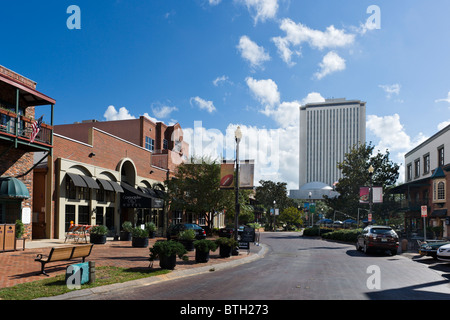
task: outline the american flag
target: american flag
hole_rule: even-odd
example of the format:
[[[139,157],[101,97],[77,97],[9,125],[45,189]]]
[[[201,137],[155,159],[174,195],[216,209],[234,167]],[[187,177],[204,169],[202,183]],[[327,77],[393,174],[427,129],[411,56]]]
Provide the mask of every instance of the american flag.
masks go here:
[[[40,130],[42,122],[43,116],[42,116],[32,124],[32,131],[31,135],[30,142],[33,143],[36,137]]]

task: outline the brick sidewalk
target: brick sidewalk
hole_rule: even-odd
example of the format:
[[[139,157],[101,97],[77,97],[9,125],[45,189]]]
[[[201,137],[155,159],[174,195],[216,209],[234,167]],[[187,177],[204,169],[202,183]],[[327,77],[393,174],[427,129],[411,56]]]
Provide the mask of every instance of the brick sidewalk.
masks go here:
[[[9,287],[18,284],[48,278],[47,276],[40,274],[41,264],[34,260],[38,254],[49,254],[51,247],[46,248],[26,249],[24,251],[4,252],[0,254],[0,288]],[[128,268],[148,268],[149,264],[149,250],[157,240],[164,240],[162,237],[155,239],[149,239],[149,246],[146,248],[136,248],[131,246],[131,241],[108,241],[103,245],[94,245],[91,254],[85,261],[95,261],[97,267],[102,266],[114,266]],[[238,256],[232,256],[229,258],[220,258],[219,253],[219,248],[215,252],[211,252],[209,263],[195,263],[195,251],[188,252],[189,261],[183,261],[177,258],[177,264],[175,270],[180,270],[206,266],[242,258],[247,256],[246,250]],[[72,261],[67,261],[50,263],[46,265],[46,271],[49,276],[53,277],[60,274],[64,274],[67,266],[73,263],[79,263],[82,259],[76,259]],[[153,267],[159,269],[159,261],[155,261]]]

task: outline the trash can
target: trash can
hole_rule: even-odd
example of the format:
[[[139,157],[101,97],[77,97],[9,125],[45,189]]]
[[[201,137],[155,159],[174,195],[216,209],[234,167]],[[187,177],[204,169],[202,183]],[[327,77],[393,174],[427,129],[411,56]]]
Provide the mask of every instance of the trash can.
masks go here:
[[[408,241],[407,239],[403,239],[401,242],[401,246],[402,252],[406,252],[408,248]]]
[[[15,232],[16,226],[13,224],[7,224],[5,225],[4,226],[4,236],[3,247],[3,251],[15,251],[16,245],[16,236]]]

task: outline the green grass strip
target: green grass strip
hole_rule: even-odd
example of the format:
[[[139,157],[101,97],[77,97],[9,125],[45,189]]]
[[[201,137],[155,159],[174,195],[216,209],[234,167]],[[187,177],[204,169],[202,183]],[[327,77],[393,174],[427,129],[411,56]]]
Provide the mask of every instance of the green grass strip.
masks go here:
[[[11,287],[0,289],[0,300],[30,300],[38,298],[56,296],[72,291],[67,286],[65,282],[65,273],[51,278],[21,284]],[[172,271],[168,270],[154,270],[150,268],[128,268],[108,267],[96,267],[96,281],[92,284],[85,284],[81,286],[81,289],[86,289],[106,285],[117,283],[121,283],[138,279],[166,274]]]

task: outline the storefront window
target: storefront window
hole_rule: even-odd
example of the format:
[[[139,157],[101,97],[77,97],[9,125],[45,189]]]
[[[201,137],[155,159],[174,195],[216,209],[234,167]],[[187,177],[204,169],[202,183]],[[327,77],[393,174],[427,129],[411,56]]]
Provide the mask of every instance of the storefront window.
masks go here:
[[[73,205],[66,205],[65,208],[66,213],[65,214],[65,230],[66,232],[70,229],[69,228],[72,221],[75,225],[75,206]]]
[[[95,224],[98,225],[103,225],[104,223],[104,208],[102,207],[96,207],[96,220]]]
[[[108,207],[106,208],[105,219],[105,224],[108,229],[113,233],[114,233],[114,208],[112,207]]]
[[[78,209],[78,224],[83,225],[88,225],[90,224],[89,213],[89,206],[79,206]]]

